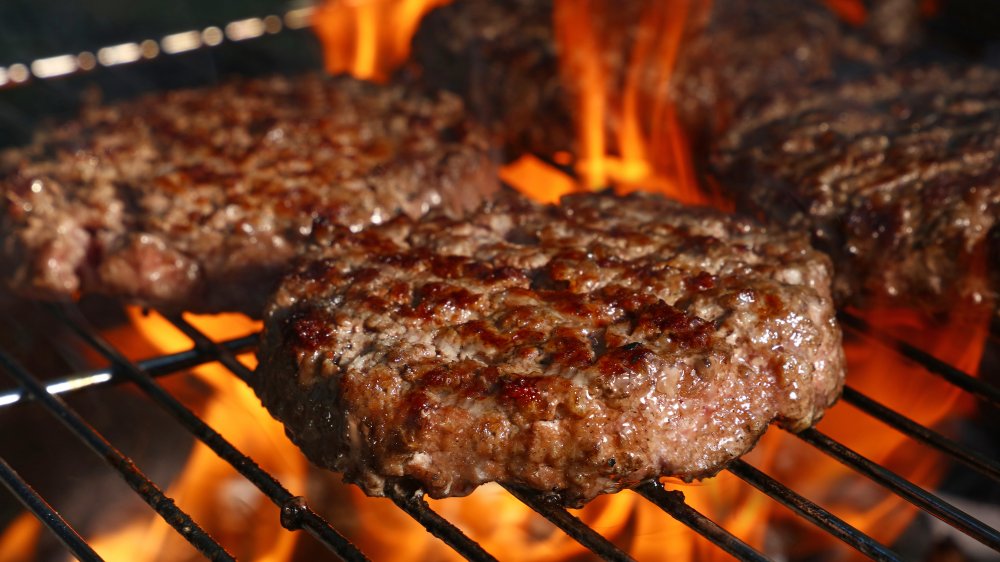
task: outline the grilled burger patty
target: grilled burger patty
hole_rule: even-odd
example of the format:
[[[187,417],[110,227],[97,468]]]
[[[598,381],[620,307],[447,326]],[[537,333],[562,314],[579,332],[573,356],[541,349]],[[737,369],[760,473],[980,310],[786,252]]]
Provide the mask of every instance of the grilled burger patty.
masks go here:
[[[604,85],[609,109],[623,106],[622,93],[630,80],[638,79],[638,108],[641,115],[661,115],[664,100],[675,102],[679,119],[698,150],[707,137],[719,132],[739,106],[753,97],[792,85],[830,78],[843,65],[868,65],[880,57],[865,35],[844,24],[820,0],[715,0],[708,11],[697,11],[686,25],[673,74],[653,62],[660,57],[647,55],[648,60],[638,68],[629,68],[638,51],[660,52],[665,46],[659,42],[682,11],[667,9],[664,0],[628,0],[624,2],[590,2],[592,35],[599,37],[598,52],[606,73]],[[572,149],[575,136],[572,110],[581,107],[582,92],[574,91],[572,81],[560,80],[560,59],[594,56],[586,47],[561,52],[553,25],[554,0],[457,0],[432,11],[423,19],[413,41],[414,59],[423,70],[424,82],[460,93],[473,111],[506,145],[511,159],[526,151],[546,154]],[[618,138],[620,121],[612,112],[607,121],[609,143]],[[639,22],[658,21],[661,28],[643,29]],[[664,123],[650,122],[641,125],[657,131]],[[658,38],[641,37],[652,32]]]
[[[124,103],[86,108],[78,119],[41,132],[31,145],[4,153],[0,187],[5,205],[0,220],[0,261],[6,281],[19,292],[43,298],[64,298],[78,293],[97,292],[121,297],[128,301],[166,309],[205,311],[238,310],[259,316],[267,296],[305,244],[315,223],[333,223],[356,230],[403,213],[415,217],[438,205],[456,213],[475,206],[498,186],[483,133],[469,121],[458,98],[447,94],[432,98],[412,94],[400,86],[377,86],[352,79],[311,76],[235,80],[208,88],[160,93]]]
[[[729,461],[748,451],[773,420],[796,431],[816,422],[839,395],[844,375],[840,333],[829,294],[829,259],[810,248],[806,237],[766,231],[750,222],[705,209],[683,207],[658,196],[589,194],[565,197],[561,206],[542,206],[516,198],[491,203],[460,222],[435,213],[417,221],[404,217],[358,234],[328,230],[322,233],[323,256],[287,276],[267,309],[254,386],[263,403],[313,462],[341,472],[371,495],[382,495],[386,487],[413,481],[432,497],[464,495],[485,482],[516,483],[558,495],[569,506],[666,474],[689,479],[713,475]]]
[[[964,68],[935,67],[900,70],[828,88],[805,88],[789,91],[749,108],[718,145],[713,162],[722,184],[742,206],[782,225],[810,232],[817,245],[833,257],[836,272],[835,293],[844,302],[917,305],[935,313],[950,309],[957,298],[988,300],[1000,289],[1000,97],[1000,71],[980,67]]]

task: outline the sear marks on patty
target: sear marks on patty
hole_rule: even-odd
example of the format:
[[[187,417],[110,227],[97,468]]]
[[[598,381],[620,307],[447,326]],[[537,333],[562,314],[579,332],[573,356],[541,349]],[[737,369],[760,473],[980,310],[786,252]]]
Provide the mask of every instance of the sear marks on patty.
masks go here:
[[[782,225],[810,232],[817,246],[831,254],[835,265],[835,294],[842,302],[918,306],[931,313],[949,310],[956,299],[991,300],[1000,286],[998,253],[1000,227],[1000,72],[989,68],[930,68],[900,70],[824,89],[804,88],[779,95],[748,110],[718,145],[713,162],[722,184],[743,207]]]
[[[212,311],[237,310],[260,316],[265,300],[296,255],[302,252],[315,223],[331,223],[357,230],[403,213],[415,217],[438,205],[456,214],[475,207],[498,186],[484,133],[470,122],[458,97],[446,94],[431,98],[413,94],[398,86],[380,86],[351,79],[310,76],[233,80],[212,87],[154,94],[130,102],[86,108],[77,119],[42,131],[31,145],[4,153],[0,181],[4,207],[0,216],[4,278],[17,292],[43,298],[63,298],[88,291],[113,295],[134,303],[174,310]]]
[[[844,66],[866,66],[880,57],[864,34],[847,26],[819,0],[717,0],[695,4],[680,43],[676,68],[671,76],[655,62],[661,57],[648,55],[665,48],[661,41],[678,16],[660,0],[632,0],[617,2],[602,0],[588,4],[594,36],[599,37],[600,60],[605,70],[605,95],[610,112],[606,121],[609,143],[620,137],[621,118],[613,113],[625,103],[621,96],[630,80],[637,80],[638,115],[661,115],[665,99],[676,103],[678,120],[687,130],[696,149],[727,125],[734,110],[753,97],[785,87],[830,78]],[[473,112],[505,143],[510,159],[526,151],[545,154],[574,149],[574,113],[579,111],[582,93],[574,90],[574,83],[560,79],[560,60],[576,56],[592,56],[587,49],[560,50],[553,25],[554,0],[457,0],[426,15],[413,39],[413,54],[427,84],[461,93]],[[663,122],[642,123],[649,135],[663,127]],[[643,66],[631,70],[628,64],[639,56],[645,56]],[[639,22],[660,22],[646,28]]]
[[[810,247],[805,237],[766,231],[753,223],[706,209],[685,207],[656,196],[635,194],[625,197],[594,193],[565,197],[561,206],[540,206],[515,197],[489,204],[461,222],[434,213],[417,222],[404,217],[356,235],[327,229],[321,234],[325,255],[287,276],[267,309],[254,386],[263,403],[314,463],[340,472],[371,495],[382,495],[386,486],[415,481],[431,497],[466,495],[485,482],[515,483],[553,494],[572,506],[664,474],[690,479],[713,475],[752,446],[773,420],[796,431],[816,422],[839,395],[844,375],[840,333],[829,292],[829,261]]]

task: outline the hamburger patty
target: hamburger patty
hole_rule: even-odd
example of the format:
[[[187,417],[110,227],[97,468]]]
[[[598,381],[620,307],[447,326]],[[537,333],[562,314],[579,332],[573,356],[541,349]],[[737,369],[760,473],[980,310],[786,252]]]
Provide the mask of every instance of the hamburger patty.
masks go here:
[[[933,312],[948,311],[959,297],[980,301],[996,297],[1000,281],[1000,167],[1000,71],[980,67],[962,68],[933,67],[901,70],[828,88],[802,88],[750,107],[719,144],[713,161],[721,184],[745,207],[783,226],[810,232],[817,246],[832,255],[835,266],[835,295],[844,302],[916,305]]]
[[[17,292],[47,299],[96,292],[163,309],[203,311],[239,310],[259,316],[267,296],[305,244],[315,223],[333,223],[356,230],[403,213],[415,217],[438,205],[454,213],[473,208],[498,186],[484,134],[469,121],[457,96],[421,97],[398,86],[379,86],[351,79],[311,76],[234,80],[208,88],[158,93],[120,104],[87,107],[77,119],[42,131],[31,145],[4,153],[0,187],[5,205],[0,220],[0,261],[5,279]]]
[[[684,29],[675,71],[670,75],[650,55],[639,69],[628,68],[638,51],[664,49],[663,44],[640,35],[664,38],[680,12],[661,0],[630,0],[622,3],[603,0],[587,3],[605,74],[604,88],[610,111],[606,121],[609,143],[620,137],[621,118],[614,111],[625,103],[621,96],[629,79],[638,78],[638,115],[661,115],[664,99],[672,101],[697,150],[707,137],[721,130],[736,109],[748,99],[787,86],[829,78],[844,64],[865,65],[879,58],[865,35],[845,25],[820,0],[719,0],[697,3]],[[558,150],[572,150],[575,130],[573,115],[580,112],[582,92],[574,91],[572,82],[560,79],[560,59],[592,55],[586,48],[561,51],[553,25],[554,0],[458,0],[430,12],[422,21],[413,41],[414,59],[423,70],[424,82],[460,93],[473,111],[506,145],[511,159],[526,151],[549,155]],[[663,122],[643,122],[647,135],[662,128]]]
[[[589,194],[565,197],[561,206],[542,206],[514,198],[489,204],[461,222],[436,214],[417,221],[404,217],[359,234],[327,230],[322,233],[323,256],[287,276],[267,309],[254,386],[263,403],[314,463],[336,470],[374,496],[395,483],[413,481],[432,497],[464,495],[485,482],[516,483],[554,494],[572,506],[664,474],[690,479],[713,475],[729,461],[748,451],[772,421],[798,431],[817,421],[839,395],[844,375],[840,333],[829,294],[829,262],[801,236],[766,231],[750,222],[700,208],[688,208],[656,196]]]

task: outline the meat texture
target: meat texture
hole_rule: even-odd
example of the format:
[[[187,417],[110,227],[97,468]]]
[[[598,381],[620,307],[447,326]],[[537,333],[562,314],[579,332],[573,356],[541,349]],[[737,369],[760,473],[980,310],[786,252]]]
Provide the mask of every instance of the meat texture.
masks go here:
[[[257,316],[293,257],[303,251],[315,223],[332,223],[356,230],[403,213],[415,217],[438,205],[456,213],[473,208],[498,187],[484,133],[467,118],[460,100],[451,94],[425,98],[399,86],[378,86],[350,79],[309,76],[233,80],[209,88],[159,93],[125,103],[88,106],[78,119],[42,131],[31,145],[4,153],[0,185],[4,206],[0,219],[1,257],[4,278],[17,292],[43,298],[62,298],[88,292],[111,294],[130,302],[172,310],[216,311],[237,309]]]
[[[433,497],[464,495],[490,480],[529,486],[572,506],[664,474],[690,479],[713,475],[729,461],[748,451],[772,421],[798,431],[817,421],[839,395],[843,378],[841,339],[829,293],[829,263],[804,237],[767,231],[750,222],[701,208],[686,208],[657,196],[634,194],[624,198],[594,193],[565,197],[561,206],[540,206],[517,198],[494,202],[460,222],[435,214],[416,222],[405,217],[356,235],[328,230],[321,234],[324,255],[286,278],[267,310],[254,385],[263,403],[314,463],[339,471],[371,495],[382,495],[388,486],[417,486]]]
[[[414,64],[423,84],[435,88],[442,88],[461,94],[475,118],[488,125],[497,145],[506,145],[509,158],[526,151],[548,154],[554,150],[571,148],[574,132],[571,118],[572,110],[564,98],[560,83],[557,51],[552,25],[552,0],[512,0],[500,2],[488,0],[458,0],[448,5],[433,10],[423,18],[412,42]]]
[[[983,303],[996,298],[999,283],[1000,263],[996,258],[1000,231],[1000,71],[980,67],[964,68],[908,68],[826,89],[804,88],[784,93],[750,108],[721,142],[713,159],[721,183],[744,207],[783,226],[810,232],[817,246],[832,255],[835,266],[835,293],[844,303],[916,306],[933,313],[949,310],[959,298]]]
[[[844,66],[872,64],[879,56],[860,31],[850,29],[818,0],[791,2],[780,0],[718,0],[692,3],[673,74],[662,64],[675,20],[681,16],[676,3],[648,0],[615,1],[593,0],[573,6],[587,11],[603,67],[608,137],[612,146],[623,132],[620,109],[628,104],[621,97],[628,81],[638,79],[638,114],[643,116],[647,135],[665,126],[654,118],[662,115],[665,103],[675,103],[680,122],[688,128],[697,150],[704,138],[722,129],[735,109],[754,96],[791,85],[829,78]],[[582,115],[581,92],[574,90],[575,80],[560,80],[560,62],[576,56],[592,57],[592,52],[576,41],[568,51],[557,44],[553,23],[554,0],[459,0],[431,12],[422,22],[413,42],[415,60],[423,69],[424,82],[461,93],[478,116],[490,123],[495,134],[505,141],[510,158],[527,151],[542,154],[574,149],[574,115]],[[635,69],[628,67],[633,61],[641,61]]]

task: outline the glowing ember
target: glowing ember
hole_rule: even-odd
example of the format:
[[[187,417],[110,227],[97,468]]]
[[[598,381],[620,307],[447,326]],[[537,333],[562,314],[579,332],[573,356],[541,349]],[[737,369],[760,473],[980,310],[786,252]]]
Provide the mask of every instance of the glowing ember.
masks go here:
[[[326,70],[331,73],[349,73],[359,78],[383,81],[387,79],[390,73],[406,59],[409,53],[411,39],[422,16],[434,7],[446,4],[451,0],[327,0],[314,12],[313,25],[323,44]]]

